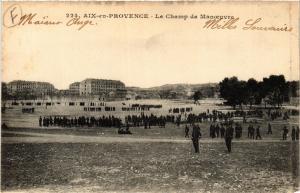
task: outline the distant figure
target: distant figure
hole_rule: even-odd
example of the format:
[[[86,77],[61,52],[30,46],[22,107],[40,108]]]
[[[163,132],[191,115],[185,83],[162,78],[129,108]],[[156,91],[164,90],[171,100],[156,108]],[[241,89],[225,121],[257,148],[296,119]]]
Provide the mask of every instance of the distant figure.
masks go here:
[[[292,140],[293,141],[297,140],[296,139],[296,130],[294,126],[293,125],[291,134]]]
[[[216,137],[219,138],[220,132],[220,128],[218,124],[217,124],[215,128],[216,133]]]
[[[118,129],[118,134],[132,134],[130,130],[129,129],[129,125],[130,124],[126,123],[126,129],[125,130],[120,126]]]
[[[129,124],[127,122],[126,127],[125,135],[126,134],[132,134],[130,130],[129,129]]]
[[[248,130],[248,137],[250,137],[250,139],[254,139],[254,127],[251,125],[249,125]]]
[[[216,125],[212,124],[210,126],[210,136],[211,138],[215,138],[216,137],[215,126]]]
[[[225,140],[226,146],[228,150],[229,154],[231,151],[231,146],[233,135],[233,130],[232,126],[230,126],[226,128],[225,135]]]
[[[248,138],[250,138],[251,134],[251,126],[249,124],[248,129]]]
[[[257,126],[256,131],[256,141],[259,137],[259,139],[262,139],[260,133],[260,126]]]
[[[42,127],[42,117],[40,115],[39,120],[39,126]]]
[[[270,123],[268,123],[268,130],[267,134],[272,134],[272,129]]]
[[[199,153],[199,145],[200,131],[200,127],[198,127],[195,125],[193,125],[192,138],[193,145],[195,150],[195,153]]]
[[[287,140],[287,135],[289,131],[288,130],[286,126],[284,126],[283,131],[283,140]]]
[[[1,128],[2,129],[7,129],[9,127],[4,123],[2,123]]]
[[[296,140],[299,140],[299,127],[297,125],[296,134]]]
[[[222,138],[224,138],[225,130],[224,126],[222,124],[220,129],[221,137]]]
[[[185,138],[189,138],[189,129],[188,125],[186,125],[185,130]]]

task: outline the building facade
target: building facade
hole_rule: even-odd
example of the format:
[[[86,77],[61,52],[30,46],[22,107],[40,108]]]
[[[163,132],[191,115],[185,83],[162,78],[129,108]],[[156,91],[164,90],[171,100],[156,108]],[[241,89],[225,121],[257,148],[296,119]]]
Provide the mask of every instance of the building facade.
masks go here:
[[[70,95],[74,95],[75,96],[80,95],[80,82],[75,82],[69,85],[69,93]]]
[[[12,95],[20,94],[29,93],[33,95],[39,96],[52,95],[55,91],[55,87],[51,84],[47,82],[28,81],[18,80],[14,80],[16,81],[9,82],[7,85],[7,92]]]
[[[91,96],[95,95],[113,98],[125,98],[126,94],[125,84],[123,82],[115,80],[97,79],[86,79],[81,82],[80,81],[79,90],[81,96]]]

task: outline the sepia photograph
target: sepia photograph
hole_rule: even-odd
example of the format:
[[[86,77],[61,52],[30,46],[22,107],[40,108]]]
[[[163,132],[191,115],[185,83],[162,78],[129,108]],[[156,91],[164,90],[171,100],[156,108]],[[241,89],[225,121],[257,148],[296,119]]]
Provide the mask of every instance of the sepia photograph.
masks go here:
[[[62,193],[67,192],[90,193],[241,193],[289,193],[300,192],[299,159],[299,1],[227,1],[101,1],[89,2],[35,1],[3,1],[1,5],[2,32],[1,73],[1,192],[14,193]]]

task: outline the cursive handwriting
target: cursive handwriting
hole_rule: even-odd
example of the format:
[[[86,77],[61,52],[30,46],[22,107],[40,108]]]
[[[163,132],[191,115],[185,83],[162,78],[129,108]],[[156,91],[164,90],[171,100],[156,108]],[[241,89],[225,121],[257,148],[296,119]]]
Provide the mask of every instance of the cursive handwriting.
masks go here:
[[[69,20],[66,24],[66,26],[71,26],[75,25],[79,26],[78,30],[80,30],[86,26],[87,25],[96,25],[96,23],[94,23],[90,20],[81,20],[80,17],[76,17],[78,18],[73,18]]]
[[[216,19],[208,20],[203,27],[203,28],[210,29],[230,29],[228,30],[236,29],[237,27],[237,25],[234,25],[238,22],[239,18],[232,18],[228,20],[224,19],[220,18],[222,19]]]
[[[53,21],[47,20],[48,16],[45,16],[40,19],[36,19],[37,13],[29,13],[31,14],[26,14],[22,16],[21,17],[17,25],[24,25],[26,24],[33,25],[31,24],[36,25],[55,25],[62,24],[62,22],[60,21]]]
[[[283,26],[260,26],[257,24],[261,23],[262,19],[263,18],[257,18],[256,20],[252,19],[250,19],[245,22],[245,26],[241,29],[246,30],[255,30],[272,31],[284,31],[288,32],[292,31],[293,28],[292,27],[288,27],[285,23]]]
[[[6,27],[10,28],[18,26],[31,25],[60,25],[64,23],[61,21],[50,19],[49,16],[44,16],[40,17],[37,13],[33,13],[23,14],[23,12],[21,6],[17,4],[14,4],[6,9],[4,13],[4,18],[3,25]],[[96,23],[94,23],[90,20],[83,20],[79,17],[77,18],[73,18],[67,22],[66,22],[65,26],[78,26],[77,30],[82,30],[85,26],[90,25],[96,25]]]

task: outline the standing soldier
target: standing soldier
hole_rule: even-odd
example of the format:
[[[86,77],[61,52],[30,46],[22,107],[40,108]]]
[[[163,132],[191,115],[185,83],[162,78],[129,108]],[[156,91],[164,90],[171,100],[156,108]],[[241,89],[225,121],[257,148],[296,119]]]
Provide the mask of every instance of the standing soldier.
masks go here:
[[[268,130],[267,134],[272,134],[272,129],[270,123],[268,123]]]
[[[40,115],[39,120],[39,125],[41,128],[42,124],[42,117]]]
[[[288,130],[286,126],[284,126],[283,131],[283,140],[286,140],[287,138]]]
[[[248,128],[248,138],[251,138],[251,125],[249,125]]]
[[[296,137],[296,131],[294,125],[292,128],[291,138],[292,136],[292,141],[295,141]]]
[[[225,130],[224,126],[225,125],[221,124],[220,132],[221,134],[221,138],[224,138]]]
[[[225,140],[226,146],[228,150],[229,154],[231,151],[231,144],[233,136],[233,129],[231,125],[227,127],[225,133]]]
[[[259,139],[262,139],[260,133],[260,126],[257,126],[256,131],[256,141],[259,137]]]
[[[251,125],[251,129],[250,138],[254,140],[254,133],[255,131],[254,126]]]
[[[219,137],[220,129],[219,124],[217,124],[215,128],[216,132],[216,137],[218,138]]]
[[[185,130],[185,138],[189,138],[189,129],[188,125],[186,125]]]
[[[195,153],[199,153],[199,143],[200,131],[200,127],[198,127],[195,125],[193,125],[192,138],[193,145],[195,150]]]

